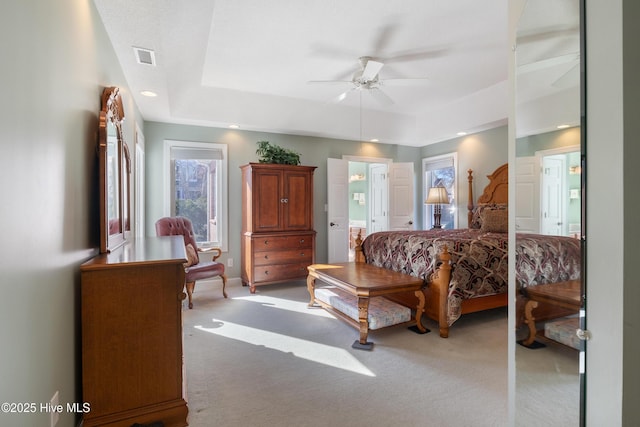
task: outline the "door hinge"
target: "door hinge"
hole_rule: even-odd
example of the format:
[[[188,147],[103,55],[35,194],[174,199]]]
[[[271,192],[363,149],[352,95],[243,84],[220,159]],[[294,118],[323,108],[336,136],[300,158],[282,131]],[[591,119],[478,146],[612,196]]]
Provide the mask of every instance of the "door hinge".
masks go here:
[[[587,341],[591,339],[592,335],[590,331],[589,330],[577,329],[576,332],[576,334],[580,340],[585,341]]]

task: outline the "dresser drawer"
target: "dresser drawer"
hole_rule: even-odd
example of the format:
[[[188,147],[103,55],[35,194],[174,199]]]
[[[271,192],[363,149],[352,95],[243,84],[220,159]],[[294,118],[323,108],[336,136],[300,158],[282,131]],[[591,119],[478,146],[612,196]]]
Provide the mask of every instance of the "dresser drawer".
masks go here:
[[[274,236],[254,237],[252,240],[252,244],[255,252],[264,251],[270,251],[282,249],[305,248],[312,248],[313,234],[302,234],[304,235],[280,236]]]
[[[268,251],[256,252],[254,256],[254,265],[259,266],[278,264],[288,264],[305,262],[312,263],[312,252],[311,248],[302,248],[296,249],[274,251]]]
[[[264,266],[254,266],[254,278],[255,282],[261,282],[276,281],[306,277],[308,273],[307,267],[311,262],[302,262],[304,263],[288,264],[283,264]]]

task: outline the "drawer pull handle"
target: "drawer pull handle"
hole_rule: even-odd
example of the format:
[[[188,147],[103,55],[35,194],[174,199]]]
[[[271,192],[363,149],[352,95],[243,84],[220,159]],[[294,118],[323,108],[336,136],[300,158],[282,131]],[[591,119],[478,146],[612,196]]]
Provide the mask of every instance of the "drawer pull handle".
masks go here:
[[[266,255],[265,254],[264,259],[268,259],[268,255]]]
[[[304,257],[305,255],[304,251],[303,253],[302,251],[300,254],[301,257]]]
[[[265,272],[265,275],[268,275],[269,273],[269,272],[267,269]]]
[[[264,245],[267,245],[268,244],[268,240],[265,240],[264,243]]]
[[[301,238],[300,243],[304,243],[305,241],[306,240],[302,239]]]

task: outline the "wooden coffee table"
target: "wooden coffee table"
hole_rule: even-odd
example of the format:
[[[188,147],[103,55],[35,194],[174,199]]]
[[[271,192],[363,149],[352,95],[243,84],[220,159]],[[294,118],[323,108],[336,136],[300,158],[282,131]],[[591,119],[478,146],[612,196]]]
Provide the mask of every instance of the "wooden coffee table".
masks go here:
[[[581,283],[578,279],[570,281],[532,286],[526,288],[526,293],[528,300],[525,305],[525,322],[528,326],[529,330],[529,336],[521,342],[525,346],[531,346],[535,340],[537,332],[533,310],[538,306],[538,302],[542,302],[564,308],[577,313],[580,309],[582,305]]]
[[[344,315],[339,316],[360,331],[360,339],[353,346],[358,348],[369,349],[374,344],[367,342],[369,329],[368,314],[369,301],[370,297],[382,296],[413,291],[418,299],[415,319],[417,328],[420,333],[424,333],[428,330],[421,324],[421,316],[424,311],[425,299],[422,289],[425,285],[424,280],[416,277],[364,263],[348,262],[350,263],[322,264],[316,264],[308,266],[309,274],[307,280],[307,286],[310,296],[309,308],[316,305],[315,291],[315,283],[316,279],[337,287],[357,297],[358,315],[358,322]]]

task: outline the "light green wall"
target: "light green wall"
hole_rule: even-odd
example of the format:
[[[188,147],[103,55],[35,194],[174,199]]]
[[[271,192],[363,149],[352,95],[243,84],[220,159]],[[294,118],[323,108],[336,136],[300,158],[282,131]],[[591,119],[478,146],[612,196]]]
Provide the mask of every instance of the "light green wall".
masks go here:
[[[79,265],[98,251],[97,172],[96,144],[101,92],[105,85],[116,85],[122,87],[126,118],[124,135],[131,142],[137,112],[126,89],[126,83],[92,0],[22,0],[3,3],[0,19],[0,55],[3,59],[0,84],[3,101],[0,105],[0,177],[3,205],[2,209],[3,237],[0,246],[0,333],[0,401],[47,403],[57,390],[61,404],[80,402],[80,357]],[[0,426],[50,426],[49,413],[39,412],[33,414],[0,414]],[[63,411],[57,426],[74,426],[77,420],[75,414]]]
[[[361,174],[366,178],[362,181],[356,180],[349,182],[349,220],[366,221],[367,217],[367,203],[369,203],[368,182],[369,177],[367,171],[367,163],[359,162],[350,162],[349,167],[349,176]],[[361,193],[365,195],[365,204],[360,204],[358,200],[353,199],[353,193]]]
[[[574,127],[568,129],[555,131],[519,138],[516,140],[516,157],[520,157],[533,156],[538,151],[567,147],[577,145],[579,146],[581,142],[580,137],[580,127]]]

